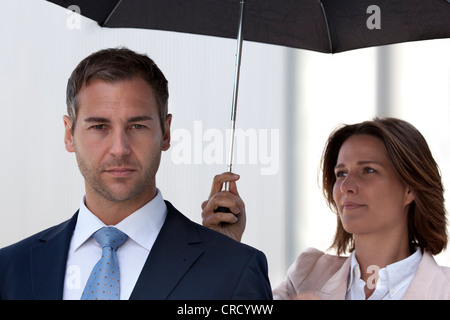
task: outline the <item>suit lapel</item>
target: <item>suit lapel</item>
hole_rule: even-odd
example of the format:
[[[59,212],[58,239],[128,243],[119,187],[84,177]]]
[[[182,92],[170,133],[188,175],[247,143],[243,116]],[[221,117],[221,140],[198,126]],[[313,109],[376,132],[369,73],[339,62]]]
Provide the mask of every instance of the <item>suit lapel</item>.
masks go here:
[[[71,219],[59,225],[45,233],[39,238],[40,243],[30,249],[31,261],[31,273],[33,296],[34,299],[44,299],[48,300],[53,299],[58,300],[62,299],[65,270],[69,246],[77,218],[77,212]]]
[[[428,251],[424,251],[422,257],[415,275],[410,285],[407,290],[402,299],[405,300],[427,300],[431,297],[429,297],[430,288],[432,281],[430,281],[435,275],[439,267],[436,262],[432,256]]]
[[[187,271],[204,251],[190,244],[202,242],[196,230],[192,227],[191,222],[173,207],[170,203],[166,201],[168,210],[166,219],[162,228],[154,244],[136,284],[130,298],[134,300],[147,299],[161,300],[166,299]]]

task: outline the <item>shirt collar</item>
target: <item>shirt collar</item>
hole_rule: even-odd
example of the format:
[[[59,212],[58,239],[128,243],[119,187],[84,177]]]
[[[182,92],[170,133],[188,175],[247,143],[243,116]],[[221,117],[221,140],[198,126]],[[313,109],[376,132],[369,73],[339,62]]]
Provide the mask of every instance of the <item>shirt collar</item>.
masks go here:
[[[415,253],[402,260],[389,265],[379,270],[379,278],[377,284],[377,288],[380,287],[387,289],[389,294],[394,293],[410,283],[414,277],[415,274],[422,257],[421,249],[417,246]],[[351,255],[351,262],[349,279],[347,287],[347,293],[355,283],[360,280],[361,273],[359,265],[355,255],[355,251],[353,251]]]
[[[349,280],[347,286],[347,292],[349,291],[354,284],[355,280],[360,278],[360,272],[359,265],[356,259],[355,252],[356,251],[353,251],[350,257],[351,261],[350,269]]]
[[[159,189],[157,189],[157,194],[152,200],[123,220],[114,226],[128,235],[128,237],[146,249],[150,250],[165,220],[167,208]],[[88,209],[85,204],[85,196],[83,196],[80,202],[80,207],[72,242],[75,251],[89,239],[94,232],[101,228],[106,226],[103,222]]]

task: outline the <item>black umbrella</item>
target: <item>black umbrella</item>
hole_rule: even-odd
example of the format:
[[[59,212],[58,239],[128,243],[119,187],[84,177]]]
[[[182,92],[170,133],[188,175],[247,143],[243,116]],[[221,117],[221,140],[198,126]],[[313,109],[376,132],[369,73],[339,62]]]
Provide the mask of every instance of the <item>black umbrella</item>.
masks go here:
[[[305,49],[328,53],[337,53],[353,49],[418,40],[445,38],[450,37],[450,0],[245,0],[245,20],[243,24],[243,39],[247,40]],[[100,26],[116,28],[121,27],[141,28],[182,32],[230,38],[236,38],[239,24],[240,0],[48,0],[66,8],[72,5],[78,5],[81,14],[98,22]],[[379,30],[372,22],[372,16],[379,13],[380,19]]]
[[[73,5],[78,6],[81,14],[98,22],[100,26],[117,28],[126,27],[151,29],[189,33],[238,39],[231,120],[231,137],[230,141],[228,170],[231,171],[240,63],[241,58],[242,40],[246,40],[311,50],[326,53],[336,53],[361,48],[412,41],[450,37],[450,0],[245,0],[86,0],[47,0],[67,8]]]

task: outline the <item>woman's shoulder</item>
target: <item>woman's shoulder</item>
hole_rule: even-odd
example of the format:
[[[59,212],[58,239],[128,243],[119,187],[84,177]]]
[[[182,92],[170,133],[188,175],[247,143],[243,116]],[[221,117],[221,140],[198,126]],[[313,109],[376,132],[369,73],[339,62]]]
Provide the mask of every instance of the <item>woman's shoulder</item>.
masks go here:
[[[445,266],[439,266],[431,253],[425,250],[416,272],[415,276],[403,298],[405,299],[426,300],[430,299],[435,300],[446,300],[450,299],[450,268]]]
[[[313,292],[323,286],[343,265],[348,258],[329,254],[314,248],[308,248],[302,251],[288,270],[285,280],[274,290],[274,299],[291,299],[303,292]]]
[[[294,263],[290,269],[294,269],[300,271],[311,273],[313,270],[320,273],[324,269],[332,273],[336,272],[344,263],[348,257],[340,256],[329,254],[315,248],[307,248],[301,252]]]

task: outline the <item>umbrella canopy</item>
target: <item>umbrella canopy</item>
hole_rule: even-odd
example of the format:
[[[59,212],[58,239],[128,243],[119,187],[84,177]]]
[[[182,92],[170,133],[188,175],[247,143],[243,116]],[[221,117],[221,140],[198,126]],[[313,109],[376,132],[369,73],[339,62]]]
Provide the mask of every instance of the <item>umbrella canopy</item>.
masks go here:
[[[311,50],[327,53],[335,53],[355,49],[418,40],[445,38],[450,37],[450,3],[446,0],[265,0],[246,0],[243,30],[243,39],[253,41]],[[78,5],[81,14],[96,21],[103,27],[119,28],[124,27],[153,29],[231,38],[236,38],[239,22],[239,0],[94,0],[47,0],[67,8],[72,5]]]

